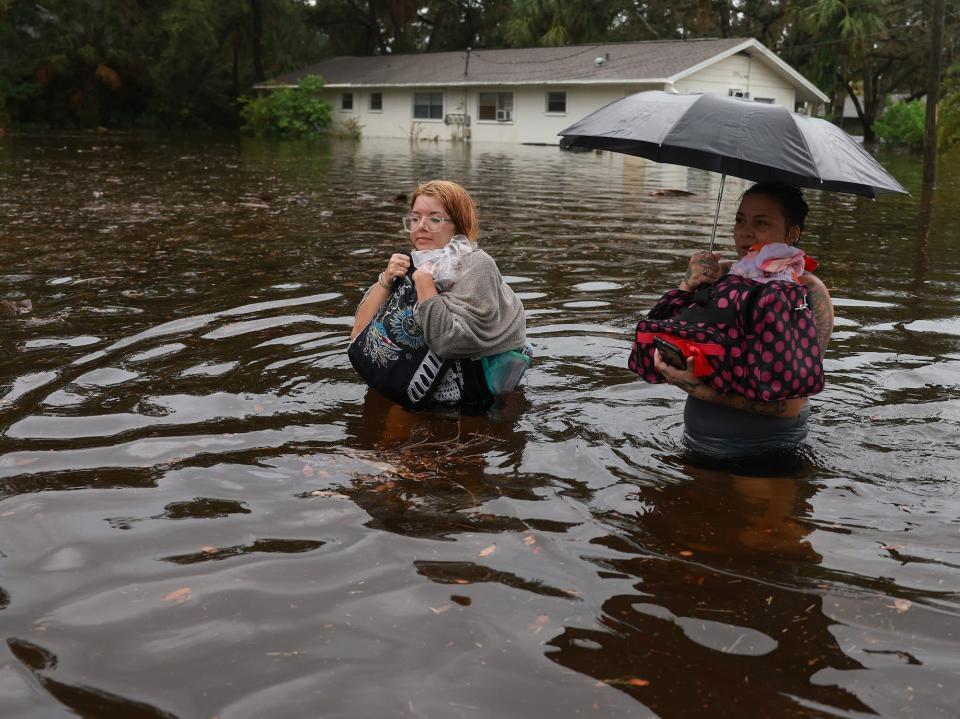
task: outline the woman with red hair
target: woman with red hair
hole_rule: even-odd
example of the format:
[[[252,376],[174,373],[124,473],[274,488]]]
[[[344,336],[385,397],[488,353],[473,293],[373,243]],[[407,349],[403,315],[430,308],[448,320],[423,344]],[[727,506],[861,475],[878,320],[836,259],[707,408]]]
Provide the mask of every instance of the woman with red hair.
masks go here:
[[[474,244],[479,231],[475,203],[464,188],[451,181],[437,180],[419,185],[412,197],[410,211],[402,219],[413,253],[395,252],[362,300],[355,316],[349,353],[355,368],[372,387],[411,410],[436,405],[457,409],[465,414],[482,414],[492,405],[495,388],[490,386],[490,363],[480,359],[520,353],[526,343],[524,306],[503,279],[493,258]],[[429,258],[416,265],[414,258]],[[525,366],[527,360],[516,360]]]

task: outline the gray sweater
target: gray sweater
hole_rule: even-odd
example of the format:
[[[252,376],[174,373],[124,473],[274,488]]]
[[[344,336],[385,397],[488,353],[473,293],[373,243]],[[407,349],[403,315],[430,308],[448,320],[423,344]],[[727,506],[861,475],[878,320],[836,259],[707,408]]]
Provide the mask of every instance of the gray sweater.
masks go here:
[[[414,311],[415,318],[422,328],[427,346],[441,357],[451,359],[474,358],[520,348],[526,344],[525,317],[522,302],[503,280],[494,260],[482,250],[476,250],[465,257],[462,274],[452,288],[418,305]]]

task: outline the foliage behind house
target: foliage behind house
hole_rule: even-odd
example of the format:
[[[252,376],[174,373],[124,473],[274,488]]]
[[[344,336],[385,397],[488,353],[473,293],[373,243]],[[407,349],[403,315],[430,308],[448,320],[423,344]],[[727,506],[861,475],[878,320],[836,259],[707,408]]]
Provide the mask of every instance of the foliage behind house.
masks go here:
[[[331,121],[331,106],[322,99],[323,81],[320,76],[307,76],[300,81],[298,88],[281,88],[261,96],[243,100],[241,114],[244,122],[242,130],[259,136],[288,137],[317,137],[327,134]]]

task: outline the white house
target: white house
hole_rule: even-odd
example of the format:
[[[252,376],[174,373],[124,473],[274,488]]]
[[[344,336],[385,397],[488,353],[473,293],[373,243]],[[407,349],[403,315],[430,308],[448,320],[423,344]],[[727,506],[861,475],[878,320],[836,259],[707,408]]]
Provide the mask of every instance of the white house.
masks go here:
[[[319,75],[324,79],[326,98],[332,103],[334,125],[350,120],[361,124],[364,137],[437,137],[441,139],[558,145],[557,133],[585,115],[614,100],[636,92],[653,89],[682,92],[705,92],[744,96],[801,110],[829,100],[819,89],[757,40],[743,38],[601,44],[543,48],[490,50],[356,57],[335,57],[257,86],[259,90],[294,86],[306,75]]]

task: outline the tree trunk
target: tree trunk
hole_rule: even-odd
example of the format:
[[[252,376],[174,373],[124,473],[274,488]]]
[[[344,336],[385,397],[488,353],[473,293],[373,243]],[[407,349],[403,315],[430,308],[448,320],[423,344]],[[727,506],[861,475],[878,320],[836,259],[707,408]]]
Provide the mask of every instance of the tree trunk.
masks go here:
[[[844,86],[853,104],[864,131],[864,141],[866,142],[873,139],[873,131],[872,124],[868,125],[868,120],[861,104],[860,100],[856,94],[854,89],[850,82],[844,79],[842,76],[838,75],[838,78]]]
[[[238,39],[235,35],[231,43],[232,53],[232,93],[235,98],[240,94],[239,71],[239,44]]]
[[[872,68],[870,62],[868,61],[865,68],[864,76],[863,99],[863,107],[858,106],[858,111],[863,129],[865,143],[872,143],[875,139],[875,134],[873,128],[873,124],[876,118],[876,109],[874,101],[875,89],[875,84],[873,80]]]
[[[936,127],[936,116],[938,99],[940,88],[940,78],[945,4],[945,0],[933,0],[931,12],[930,33],[930,54],[927,87],[926,112],[924,138],[923,181],[924,185],[932,185],[935,180],[937,146]]]

